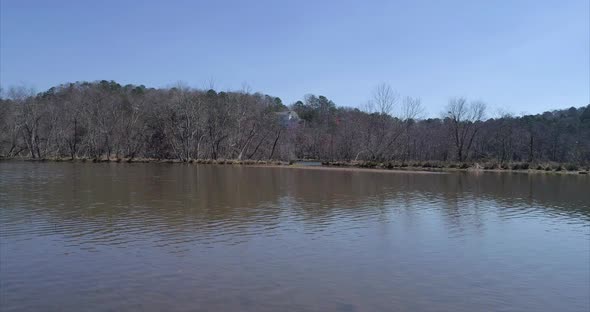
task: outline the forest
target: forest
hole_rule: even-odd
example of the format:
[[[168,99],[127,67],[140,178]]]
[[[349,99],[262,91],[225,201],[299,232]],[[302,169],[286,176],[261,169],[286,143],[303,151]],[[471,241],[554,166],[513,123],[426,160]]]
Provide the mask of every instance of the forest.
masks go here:
[[[457,97],[442,104],[439,118],[424,118],[420,99],[400,96],[389,85],[381,84],[376,87],[370,99],[358,108],[338,106],[325,96],[308,95],[302,100],[287,106],[277,97],[251,92],[247,90],[220,92],[211,89],[196,89],[183,86],[156,89],[138,85],[121,85],[113,81],[66,83],[37,94],[22,87],[2,91],[0,102],[0,158],[125,160],[144,159],[191,161],[198,159],[267,160],[291,161],[298,159],[311,159],[329,162],[397,162],[486,163],[495,166],[516,163],[536,164],[551,163],[588,166],[590,159],[590,105],[557,110],[534,115],[516,116],[510,114],[490,112],[485,103]]]

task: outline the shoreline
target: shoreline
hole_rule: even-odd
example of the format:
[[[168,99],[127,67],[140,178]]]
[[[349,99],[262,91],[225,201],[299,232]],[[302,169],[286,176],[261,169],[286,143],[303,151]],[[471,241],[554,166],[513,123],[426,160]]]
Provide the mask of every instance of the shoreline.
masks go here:
[[[326,162],[311,160],[302,160],[289,162],[274,160],[254,160],[198,159],[187,161],[183,161],[176,159],[151,159],[147,158],[119,159],[64,158],[52,158],[36,159],[24,158],[0,158],[0,161],[58,162],[81,163],[141,163],[203,165],[225,165],[258,167],[285,168],[315,170],[326,170],[358,172],[401,173],[441,174],[455,172],[464,172],[479,173],[483,172],[543,174],[560,174],[589,175],[589,168],[566,167],[568,164],[551,164],[539,165],[534,169],[530,167],[528,163],[515,163],[493,168],[481,166],[477,162],[470,165],[466,163],[459,164],[455,163],[430,162],[390,163],[358,162]],[[306,163],[315,163],[315,165],[306,165]]]

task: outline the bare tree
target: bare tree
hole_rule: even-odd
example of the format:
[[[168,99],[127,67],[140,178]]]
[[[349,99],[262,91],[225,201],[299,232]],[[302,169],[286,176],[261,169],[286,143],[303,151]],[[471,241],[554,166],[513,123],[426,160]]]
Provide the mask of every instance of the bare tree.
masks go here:
[[[276,159],[313,158],[321,160],[364,160],[380,162],[418,160],[463,161],[467,160],[508,162],[517,161],[539,162],[548,161],[590,164],[590,106],[560,110],[525,116],[499,115],[484,121],[486,106],[483,102],[454,98],[448,104],[442,118],[424,118],[420,98],[400,97],[385,83],[375,88],[366,111],[354,108],[337,107],[335,103],[324,96],[309,95],[292,105],[289,113],[280,99],[259,93],[252,93],[246,85],[238,91],[199,90],[180,85],[159,89],[130,85],[122,86],[112,81],[67,83],[37,94],[26,88],[16,88],[2,94],[0,101],[0,156],[5,157],[25,156],[32,158],[59,157],[128,158],[145,157],[163,159],[176,158],[185,161],[202,157],[241,159]],[[287,112],[290,122],[284,121]]]
[[[400,119],[404,121],[420,118],[424,112],[424,110],[420,98],[416,98],[407,96],[404,99],[401,106],[401,110]]]
[[[183,161],[188,161],[194,158],[196,149],[197,155],[200,142],[204,136],[204,129],[202,128],[201,113],[204,110],[201,95],[195,94],[186,87],[180,86],[172,91],[172,100],[168,103],[166,116],[166,120],[164,123],[164,127],[167,139],[177,158]]]
[[[20,141],[20,137],[21,125],[19,121],[15,116],[17,116],[17,107],[15,102],[8,98],[0,98],[0,156],[11,158],[19,155],[21,151],[25,150]]]
[[[486,104],[480,101],[474,101],[467,104],[467,100],[461,97],[450,99],[447,108],[446,117],[451,120],[451,129],[454,140],[458,161],[464,161],[471,149],[474,140],[480,128],[479,122],[483,119],[486,108]]]
[[[392,89],[391,86],[385,83],[379,83],[373,91],[371,100],[367,102],[366,107],[367,112],[372,113],[378,113],[384,115],[392,115],[394,111],[395,107],[399,100],[399,94]]]
[[[22,87],[18,88],[11,88],[8,92],[10,97],[17,107],[16,113],[17,113],[18,126],[17,127],[21,129],[22,136],[29,152],[31,158],[41,158],[41,134],[42,120],[45,115],[44,108],[37,97],[34,95],[34,91],[29,88]]]

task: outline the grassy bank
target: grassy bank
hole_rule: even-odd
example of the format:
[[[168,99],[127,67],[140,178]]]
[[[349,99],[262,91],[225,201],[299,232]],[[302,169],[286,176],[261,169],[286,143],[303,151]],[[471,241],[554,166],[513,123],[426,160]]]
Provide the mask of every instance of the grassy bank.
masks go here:
[[[532,172],[588,174],[590,170],[589,166],[582,166],[575,164],[547,163],[534,163],[520,162],[506,163],[488,162],[484,163],[468,162],[445,162],[433,161],[383,162],[359,161],[347,162],[322,162],[322,165],[332,167],[350,167],[397,170],[416,170],[439,171],[495,171],[518,172]]]
[[[312,167],[305,164],[307,162],[321,163],[321,168],[342,169],[357,169],[387,171],[424,171],[439,172],[462,171],[483,171],[506,172],[543,173],[564,174],[590,174],[590,167],[573,164],[549,163],[532,163],[522,162],[506,163],[488,162],[484,163],[468,162],[413,161],[403,162],[339,161],[317,161],[309,160],[299,161],[259,160],[216,159],[193,159],[186,161],[175,159],[129,158],[45,158],[41,159],[23,158],[0,158],[0,160],[46,161],[59,162],[102,163],[165,163],[172,164],[177,163],[192,164],[227,165],[260,166],[279,166],[301,168]]]
[[[84,157],[78,158],[63,157],[35,158],[35,159],[26,157],[10,158],[4,158],[0,157],[0,160],[14,160],[31,161],[44,162],[48,161],[53,162],[101,163],[167,163],[172,164],[176,163],[195,164],[231,165],[261,165],[284,166],[292,165],[292,162],[288,162],[275,160],[247,160],[225,159],[192,159],[187,161],[183,161],[178,159],[166,159],[144,158],[88,158]]]

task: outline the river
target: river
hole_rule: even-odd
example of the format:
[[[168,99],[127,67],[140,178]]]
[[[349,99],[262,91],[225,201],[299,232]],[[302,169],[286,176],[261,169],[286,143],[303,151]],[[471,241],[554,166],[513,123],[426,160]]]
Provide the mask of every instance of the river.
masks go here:
[[[350,171],[217,165],[78,163],[0,161],[0,310],[5,311],[532,311],[590,311],[590,177],[578,175],[487,173],[429,173]]]

